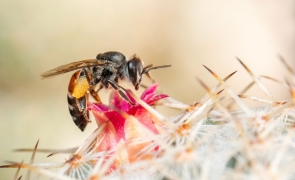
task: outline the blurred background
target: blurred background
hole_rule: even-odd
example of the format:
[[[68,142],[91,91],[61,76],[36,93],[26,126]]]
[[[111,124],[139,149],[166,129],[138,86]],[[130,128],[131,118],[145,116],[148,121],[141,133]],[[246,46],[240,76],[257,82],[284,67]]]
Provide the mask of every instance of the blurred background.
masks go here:
[[[61,65],[82,59],[93,58],[99,53],[112,50],[119,51],[129,57],[136,53],[147,64],[161,65],[172,64],[171,68],[152,71],[153,76],[160,85],[160,90],[174,98],[190,105],[204,96],[205,92],[196,80],[196,76],[203,80],[210,87],[216,86],[217,82],[201,65],[205,64],[223,78],[235,70],[239,72],[228,81],[229,86],[238,93],[251,82],[251,78],[234,57],[239,57],[257,75],[267,75],[282,80],[289,75],[277,56],[281,54],[294,69],[295,63],[295,0],[264,0],[260,1],[250,0],[201,0],[189,1],[165,0],[159,1],[155,0],[143,1],[89,0],[85,1],[73,0],[45,0],[41,1],[33,0],[0,0],[0,157],[0,164],[6,164],[6,161],[29,162],[30,153],[17,153],[12,150],[19,148],[33,148],[37,140],[40,139],[39,148],[61,149],[77,146],[82,143],[95,128],[95,123],[90,124],[83,133],[75,126],[68,112],[66,97],[68,83],[72,73],[69,73],[42,81],[39,75],[43,72]],[[276,100],[285,100],[290,98],[287,89],[269,80],[261,80]],[[47,154],[37,154],[35,162],[60,162],[66,159],[60,155],[46,159]],[[0,179],[12,179],[16,170],[0,169]],[[245,94],[263,98],[267,98],[256,86]],[[108,102],[108,92],[102,90],[101,95],[104,102]],[[150,81],[145,77],[144,84],[151,85]],[[261,105],[256,103],[252,106]],[[251,104],[249,100],[244,101]]]

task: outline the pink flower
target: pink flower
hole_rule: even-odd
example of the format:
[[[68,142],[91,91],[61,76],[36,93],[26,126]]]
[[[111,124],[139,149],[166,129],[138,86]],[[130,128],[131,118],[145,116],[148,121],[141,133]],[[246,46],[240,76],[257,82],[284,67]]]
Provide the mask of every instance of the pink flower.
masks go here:
[[[101,140],[100,144],[96,151],[101,151],[112,150],[116,148],[119,142],[125,142],[134,139],[147,136],[142,129],[142,125],[151,132],[155,134],[159,133],[154,123],[156,119],[152,114],[140,105],[132,98],[130,94],[126,94],[129,98],[135,105],[130,105],[126,100],[121,97],[117,91],[112,91],[110,98],[110,103],[108,106],[100,103],[89,103],[88,109],[91,110],[96,120],[98,125],[107,122],[105,130],[101,133],[99,135],[98,139]],[[168,97],[168,95],[164,94],[160,94],[156,95],[157,83],[147,88],[139,98],[151,106],[161,99]],[[124,151],[120,152],[120,157],[128,162],[132,162],[137,160],[136,154],[143,148],[149,144],[143,143],[134,145],[130,145],[127,143]],[[148,155],[143,158],[151,158],[151,155]]]

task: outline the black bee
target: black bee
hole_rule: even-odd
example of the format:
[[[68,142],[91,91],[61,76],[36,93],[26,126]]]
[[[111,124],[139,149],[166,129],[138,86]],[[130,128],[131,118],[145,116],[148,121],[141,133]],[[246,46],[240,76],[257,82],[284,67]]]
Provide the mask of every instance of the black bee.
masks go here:
[[[128,62],[125,57],[121,52],[111,51],[96,55],[96,59],[88,59],[66,64],[40,74],[42,78],[46,78],[65,73],[79,69],[72,76],[68,86],[68,92],[67,97],[69,110],[75,124],[76,124],[82,132],[89,121],[89,114],[87,110],[87,105],[89,93],[97,102],[101,102],[98,91],[104,88],[108,88],[110,86],[119,92],[122,97],[131,104],[132,103],[126,94],[126,90],[117,83],[119,79],[130,81],[134,86],[136,90],[138,90],[143,74],[146,74],[149,78],[153,80],[148,72],[153,69],[170,67],[172,65],[166,65],[153,67],[152,65],[144,66],[142,61],[134,55]]]

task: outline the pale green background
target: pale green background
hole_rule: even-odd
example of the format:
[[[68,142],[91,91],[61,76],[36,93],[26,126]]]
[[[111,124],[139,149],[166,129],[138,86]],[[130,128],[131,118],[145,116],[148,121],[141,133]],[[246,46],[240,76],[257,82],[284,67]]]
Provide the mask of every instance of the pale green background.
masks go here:
[[[220,1],[208,0],[184,1],[168,0],[160,1],[156,0],[146,1],[127,0],[123,1],[109,0],[102,1],[96,0],[79,1],[75,0],[0,0],[0,164],[5,164],[7,160],[20,162],[22,160],[29,161],[29,153],[13,153],[12,149],[28,147],[32,148],[38,139],[40,139],[40,148],[65,148],[80,145],[95,127],[95,123],[91,124],[83,134],[74,125],[68,112],[66,98],[67,86],[71,73],[46,80],[40,80],[39,74],[56,66],[78,60],[95,57],[97,53],[113,50],[120,51],[128,57],[136,53],[148,64],[152,63],[156,65],[167,64],[172,64],[171,68],[152,72],[154,77],[160,85],[162,91],[186,103],[192,103],[200,99],[204,95],[204,91],[194,78],[198,76],[211,87],[216,84],[215,80],[200,64],[206,64],[222,77],[236,70],[240,70],[229,82],[230,86],[238,93],[251,79],[235,59],[235,55],[239,57],[257,74],[269,75],[283,80],[287,75],[283,66],[276,57],[277,53],[281,53],[289,63],[294,65],[295,51],[295,29],[294,2],[286,0],[261,1],[251,0],[230,0]],[[289,97],[286,89],[269,81],[263,81],[269,90],[278,100],[285,99]],[[44,157],[48,154],[38,154],[35,162],[64,161],[64,156],[58,156],[49,159]],[[0,179],[12,179],[15,170],[0,169]],[[266,98],[258,89],[254,88],[246,94]],[[106,103],[108,92],[101,92],[102,98]]]

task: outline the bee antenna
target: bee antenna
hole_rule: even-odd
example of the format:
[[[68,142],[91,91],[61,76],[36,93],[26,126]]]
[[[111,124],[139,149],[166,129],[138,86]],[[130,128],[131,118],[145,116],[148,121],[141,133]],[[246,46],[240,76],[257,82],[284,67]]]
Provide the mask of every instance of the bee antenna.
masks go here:
[[[163,68],[171,67],[171,65],[165,65],[153,67],[153,65],[149,65],[147,66],[143,69],[142,74],[148,74],[150,70],[158,69]]]
[[[171,67],[171,65],[165,65],[153,67],[152,63],[151,65],[146,66],[143,70],[141,74],[146,74],[147,77],[152,80],[153,84],[154,83],[156,82],[151,76],[149,73],[150,70],[162,68]]]

